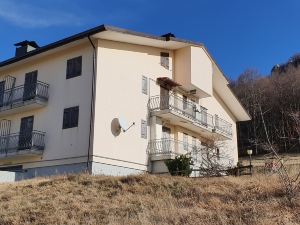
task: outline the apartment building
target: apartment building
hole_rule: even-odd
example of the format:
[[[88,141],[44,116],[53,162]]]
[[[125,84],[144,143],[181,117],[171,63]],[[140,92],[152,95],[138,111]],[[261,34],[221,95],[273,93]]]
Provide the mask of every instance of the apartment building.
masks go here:
[[[167,169],[163,160],[174,158],[177,154],[191,154],[199,162],[195,149],[199,152],[211,142],[222,143],[217,150],[219,155],[225,153],[231,159],[224,163],[234,165],[238,160],[236,122],[250,120],[249,116],[230,89],[226,78],[217,64],[202,44],[180,39],[171,34],[155,36],[104,25],[94,28],[42,47],[33,41],[23,41],[16,44],[15,57],[0,63],[0,167],[2,180],[17,180],[35,177],[86,171],[94,174],[125,175],[144,172],[157,173],[166,173]]]

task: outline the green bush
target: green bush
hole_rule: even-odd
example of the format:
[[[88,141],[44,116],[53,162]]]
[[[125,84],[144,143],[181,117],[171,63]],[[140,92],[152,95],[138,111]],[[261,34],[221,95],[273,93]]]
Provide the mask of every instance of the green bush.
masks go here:
[[[191,157],[187,155],[179,155],[181,156],[176,156],[175,159],[170,159],[165,161],[165,163],[168,169],[170,174],[173,176],[188,176],[191,174],[192,170],[191,166],[193,165],[192,157]]]

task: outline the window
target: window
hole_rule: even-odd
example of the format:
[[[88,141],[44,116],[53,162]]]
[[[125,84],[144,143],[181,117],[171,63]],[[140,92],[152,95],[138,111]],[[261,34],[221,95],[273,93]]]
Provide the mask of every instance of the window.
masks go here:
[[[217,160],[220,160],[220,152],[219,148],[216,148],[216,152]]]
[[[23,166],[21,165],[17,165],[19,166],[12,166],[2,167],[1,166],[0,171],[4,171],[17,172],[22,172],[23,170]]]
[[[147,139],[147,122],[145,120],[141,120],[141,138]]]
[[[207,109],[206,108],[201,106],[201,121],[205,127],[206,125],[207,127],[208,123],[207,119],[208,115],[207,117],[208,113],[207,115]]]
[[[82,74],[82,56],[78,56],[80,57],[73,58],[68,60],[67,63],[67,68],[66,79],[69,79],[74,77],[79,76]]]
[[[192,144],[193,148],[197,148],[197,141],[196,137],[193,136],[192,139]]]
[[[183,95],[183,110],[186,110],[187,108],[188,101],[186,96]]]
[[[78,127],[79,111],[79,106],[75,106],[77,107],[73,107],[64,109],[63,122],[63,129],[73,128],[74,127]]]
[[[215,114],[215,125],[218,129],[219,127],[219,119],[218,115]]]
[[[148,93],[148,78],[144,76],[142,76],[142,93],[147,95]]]
[[[194,161],[197,162],[198,160],[198,154],[197,141],[196,137],[193,136],[192,139],[192,149],[193,147],[192,152],[192,156]]]
[[[161,65],[162,66],[167,69],[169,69],[169,53],[167,52],[162,52],[160,53],[161,59],[160,57]]]
[[[188,134],[184,133],[183,134],[183,146],[185,151],[188,151]]]

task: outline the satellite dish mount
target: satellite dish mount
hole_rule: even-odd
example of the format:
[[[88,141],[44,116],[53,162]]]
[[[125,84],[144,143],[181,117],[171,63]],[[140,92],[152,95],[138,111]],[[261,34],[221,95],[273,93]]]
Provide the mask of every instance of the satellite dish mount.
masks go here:
[[[126,120],[123,118],[119,118],[119,125],[120,129],[124,132],[128,131],[131,127],[135,125],[135,122],[131,122],[133,123],[129,126],[127,124]]]

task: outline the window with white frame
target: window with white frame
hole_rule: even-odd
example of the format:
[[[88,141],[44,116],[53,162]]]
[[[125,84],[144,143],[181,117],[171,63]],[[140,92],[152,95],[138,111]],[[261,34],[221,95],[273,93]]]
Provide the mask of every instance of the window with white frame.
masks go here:
[[[188,151],[188,134],[184,133],[183,134],[183,149],[186,151]]]

